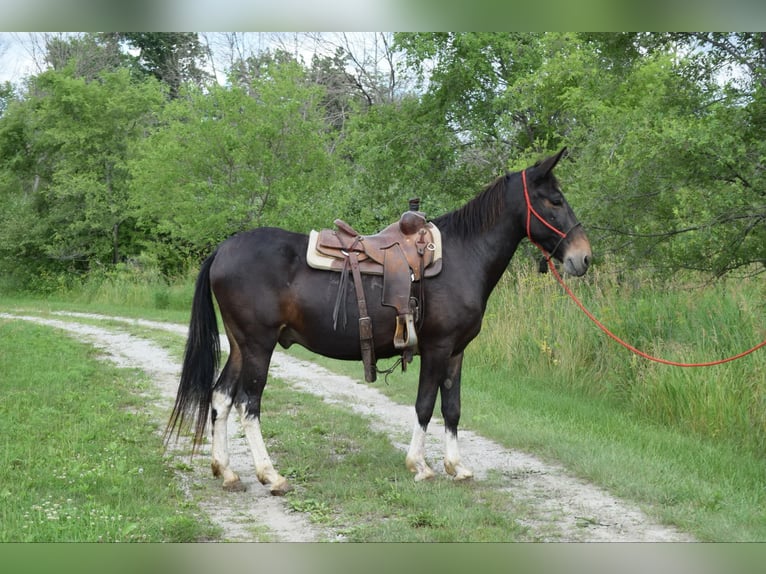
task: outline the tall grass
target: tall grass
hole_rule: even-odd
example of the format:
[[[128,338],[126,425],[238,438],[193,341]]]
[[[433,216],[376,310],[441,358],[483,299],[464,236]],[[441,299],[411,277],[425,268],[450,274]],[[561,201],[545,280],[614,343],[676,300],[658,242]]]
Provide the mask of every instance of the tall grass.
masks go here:
[[[188,275],[170,281],[162,275],[158,267],[152,264],[143,264],[139,263],[121,264],[107,271],[92,273],[85,277],[79,285],[62,293],[66,297],[78,302],[144,308],[148,307],[160,310],[170,309],[177,310],[188,310],[193,294],[195,273],[190,271]]]
[[[550,276],[519,270],[505,275],[489,303],[487,321],[471,355],[472,363],[498,371],[524,373],[553,389],[561,389],[607,400],[625,410],[662,425],[672,426],[701,436],[726,441],[760,455],[766,455],[766,349],[725,365],[703,368],[681,368],[656,363],[634,355],[607,337],[579,310]],[[644,351],[666,359],[683,362],[705,362],[733,356],[766,338],[766,291],[762,281],[725,281],[702,287],[670,287],[647,280],[622,281],[613,274],[595,269],[588,278],[567,281],[580,300],[604,323],[620,337]]]

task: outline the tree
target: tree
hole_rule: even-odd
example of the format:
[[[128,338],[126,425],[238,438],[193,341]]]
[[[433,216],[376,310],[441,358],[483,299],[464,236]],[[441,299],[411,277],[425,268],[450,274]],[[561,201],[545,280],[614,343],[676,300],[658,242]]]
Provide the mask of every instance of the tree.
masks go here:
[[[172,100],[179,95],[181,85],[185,82],[190,82],[195,85],[203,85],[210,81],[210,75],[203,70],[203,63],[208,54],[200,42],[197,33],[179,33],[131,32],[133,33],[111,33],[104,36],[125,41],[139,51],[137,58],[141,70],[145,73],[154,77],[167,85],[169,89],[169,95]]]
[[[15,97],[15,91],[13,86],[11,83],[6,81],[7,82],[0,83],[0,117],[2,117],[5,111],[9,104]]]
[[[410,197],[420,196],[427,213],[438,213],[459,205],[503,170],[520,168],[566,145],[571,153],[558,172],[599,253],[611,252],[631,266],[641,264],[672,272],[683,267],[715,274],[766,271],[766,183],[762,165],[766,152],[766,35],[758,33],[606,33],[421,33],[372,36],[374,43],[358,44],[356,36],[291,34],[280,49],[254,50],[245,35],[228,35],[231,51],[228,87],[208,82],[197,34],[117,34],[39,35],[42,72],[22,86],[0,86],[0,256],[14,262],[37,261],[46,269],[83,269],[124,259],[142,249],[160,256],[168,270],[180,270],[188,258],[197,259],[230,233],[256,225],[277,225],[304,231],[342,216],[370,233],[400,214]],[[303,41],[313,42],[315,55],[306,63]],[[419,74],[418,90],[406,83]]]
[[[306,82],[305,70],[295,61],[279,62],[273,61],[266,64],[247,86],[211,86],[207,92],[191,87],[167,106],[157,126],[148,138],[139,145],[131,169],[133,175],[133,208],[142,228],[152,232],[155,243],[146,247],[153,249],[168,270],[179,270],[191,260],[201,259],[218,243],[232,233],[260,225],[278,225],[300,231],[328,222],[338,196],[334,192],[335,180],[320,103],[324,95],[322,90]]]
[[[124,54],[116,37],[102,34],[89,33],[78,36],[71,36],[51,35],[45,36],[45,61],[51,69],[61,71],[70,66],[73,76],[84,78],[89,81],[96,79],[103,72],[108,71],[113,72],[121,68],[129,66],[131,58]]]
[[[584,221],[595,231],[596,245],[629,259],[632,265],[643,263],[669,272],[685,267],[721,276],[737,269],[766,270],[766,252],[766,212],[762,158],[766,156],[765,68],[766,34],[493,34],[452,33],[448,34],[399,34],[395,38],[411,64],[424,72],[426,64],[433,67],[425,97],[442,111],[445,124],[453,128],[473,162],[520,167],[543,153],[568,145],[571,160],[561,165],[560,175],[570,182],[570,196]]]
[[[358,229],[373,233],[405,211],[410,198],[417,197],[422,200],[422,209],[431,215],[437,215],[455,207],[476,193],[489,179],[466,164],[458,161],[460,145],[453,133],[444,125],[433,119],[433,111],[416,97],[410,96],[391,103],[376,105],[362,112],[355,112],[345,128],[338,152],[346,161],[350,179],[356,192],[352,196],[348,214],[357,223]]]
[[[603,233],[611,248],[636,261],[670,272],[685,268],[721,276],[736,270],[763,272],[766,268],[766,186],[760,165],[766,153],[764,142],[766,119],[763,109],[764,69],[756,63],[763,59],[762,46],[749,35],[694,35],[630,35],[629,44],[637,47],[632,58],[619,57],[619,78],[590,84],[593,90],[571,91],[565,96],[569,109],[580,109],[575,139],[579,139],[578,166],[571,177],[581,185],[601,189],[600,209],[593,211],[595,226]],[[614,63],[614,52],[605,47],[604,38],[595,38],[598,54]],[[734,69],[736,74],[722,73]]]
[[[543,35],[528,33],[407,33],[395,35],[396,46],[405,52],[408,64],[414,67],[424,76],[429,65],[427,97],[441,112],[444,122],[452,128],[461,141],[467,157],[484,164],[496,171],[504,167],[508,158],[531,148],[539,153],[556,144],[550,139],[558,137],[554,115],[543,109],[539,109],[540,99],[535,99],[533,89],[542,80],[535,75],[544,59]]]
[[[5,199],[14,209],[2,214],[5,237],[2,256],[19,266],[32,265],[37,269],[46,267],[52,270],[85,271],[96,266],[116,263],[124,257],[129,249],[126,239],[129,234],[127,159],[130,140],[140,136],[153,112],[163,99],[163,93],[155,81],[133,82],[127,70],[102,73],[92,82],[76,76],[76,64],[71,63],[61,71],[48,70],[32,79],[25,99],[14,101],[0,121],[0,162]]]
[[[335,130],[342,131],[346,123],[354,112],[369,106],[369,100],[353,76],[346,70],[347,58],[343,50],[339,47],[333,57],[314,55],[312,59],[309,75],[313,82],[324,87],[326,95],[323,104],[327,121]]]

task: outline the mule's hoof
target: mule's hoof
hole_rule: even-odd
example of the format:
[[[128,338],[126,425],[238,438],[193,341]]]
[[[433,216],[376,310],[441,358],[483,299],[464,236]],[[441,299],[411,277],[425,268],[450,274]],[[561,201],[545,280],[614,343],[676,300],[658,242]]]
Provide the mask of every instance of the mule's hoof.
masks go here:
[[[211,464],[211,468],[213,476],[217,478],[222,476],[222,472],[221,465],[217,462],[213,461]]]
[[[469,480],[473,478],[473,472],[470,470],[463,467],[458,467],[454,476],[454,480],[460,481],[465,480]]]
[[[422,482],[421,481],[433,479],[435,475],[434,471],[429,467],[429,466],[425,465],[418,469],[415,473],[414,481],[418,482]]]
[[[223,483],[223,490],[230,492],[245,492],[247,489],[246,485],[238,478],[236,480],[228,481]]]
[[[472,479],[473,477],[473,472],[460,464],[455,465],[446,461],[445,460],[444,465],[445,471],[450,475],[457,481]]]
[[[415,482],[419,482],[433,479],[435,475],[433,471],[430,468],[425,471],[422,471],[416,474],[414,478]]]
[[[405,460],[405,464],[408,470],[414,474],[415,474],[414,480],[417,482],[432,479],[435,475],[433,471],[423,459],[417,459],[408,457]]]
[[[269,486],[270,493],[275,496],[282,496],[291,491],[292,489],[291,485],[283,477],[279,477],[282,479],[277,481]]]

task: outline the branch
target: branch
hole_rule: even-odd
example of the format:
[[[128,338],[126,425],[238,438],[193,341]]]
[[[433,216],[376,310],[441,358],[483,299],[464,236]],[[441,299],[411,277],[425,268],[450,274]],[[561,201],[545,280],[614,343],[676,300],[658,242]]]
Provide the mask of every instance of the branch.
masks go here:
[[[643,233],[631,231],[614,227],[590,226],[588,227],[598,231],[604,231],[630,237],[646,239],[661,238],[666,238],[689,232],[710,229],[717,226],[736,221],[749,220],[754,220],[746,229],[748,235],[758,225],[766,221],[766,206],[762,206],[763,213],[731,214],[725,214],[717,217],[711,221],[698,225],[681,228],[671,229],[666,231],[651,233]]]

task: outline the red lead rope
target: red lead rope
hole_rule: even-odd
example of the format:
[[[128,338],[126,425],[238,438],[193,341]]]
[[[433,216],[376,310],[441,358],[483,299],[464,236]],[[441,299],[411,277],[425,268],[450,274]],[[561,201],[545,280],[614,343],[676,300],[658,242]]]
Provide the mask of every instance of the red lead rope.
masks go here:
[[[750,349],[730,357],[714,361],[698,363],[687,363],[668,360],[656,357],[642,351],[631,345],[613,333],[591,313],[564,282],[544,248],[533,240],[530,233],[530,224],[531,216],[534,215],[539,221],[563,238],[567,235],[548,224],[532,207],[527,188],[525,172],[522,172],[522,177],[525,199],[527,206],[527,218],[526,229],[529,240],[545,255],[549,268],[559,283],[574,302],[584,313],[594,323],[608,336],[630,351],[648,360],[667,365],[679,367],[708,367],[722,364],[736,360],[746,356],[761,348],[766,347],[766,339]]]

